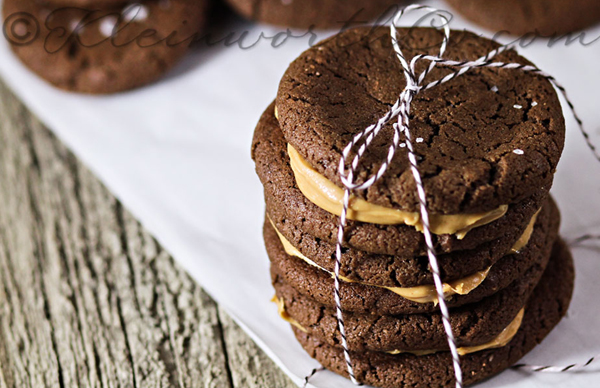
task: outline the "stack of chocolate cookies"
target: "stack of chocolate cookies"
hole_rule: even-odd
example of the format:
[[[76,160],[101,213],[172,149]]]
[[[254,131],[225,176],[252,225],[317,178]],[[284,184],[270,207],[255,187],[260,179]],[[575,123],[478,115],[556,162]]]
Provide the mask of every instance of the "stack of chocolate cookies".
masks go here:
[[[203,26],[206,18],[208,0],[145,0],[135,3],[124,0],[5,0],[3,5],[4,27],[5,37],[20,60],[35,73],[56,87],[71,91],[96,94],[114,93],[129,90],[154,82],[175,66],[188,51],[190,46]]]
[[[573,289],[574,274],[571,254],[558,236],[560,218],[558,208],[548,194],[563,146],[565,125],[559,100],[551,84],[542,77],[516,70],[479,68],[417,95],[412,103],[410,128],[428,203],[428,209],[452,327],[460,354],[465,381],[468,385],[508,368],[540,342],[566,313]],[[297,338],[306,351],[328,369],[347,376],[334,300],[335,247],[342,205],[343,186],[337,171],[342,151],[354,135],[375,122],[392,106],[407,83],[392,46],[388,28],[358,28],[343,32],[310,48],[291,64],[282,79],[276,100],[262,115],[254,135],[252,154],[265,193],[266,209],[264,235],[279,312],[290,323]],[[449,387],[454,385],[452,362],[426,253],[415,183],[409,168],[406,146],[401,145],[385,175],[367,190],[352,192],[342,252],[340,295],[347,340],[355,375],[360,382],[379,387]],[[445,57],[456,60],[474,60],[497,48],[499,44],[466,32],[453,32]],[[443,35],[433,28],[399,29],[399,42],[408,60],[417,54],[436,54]],[[392,126],[386,126],[368,148],[357,170],[359,183],[373,175],[385,159],[393,134]],[[512,50],[495,57],[495,61],[530,64]],[[426,78],[433,81],[455,71],[439,64]]]

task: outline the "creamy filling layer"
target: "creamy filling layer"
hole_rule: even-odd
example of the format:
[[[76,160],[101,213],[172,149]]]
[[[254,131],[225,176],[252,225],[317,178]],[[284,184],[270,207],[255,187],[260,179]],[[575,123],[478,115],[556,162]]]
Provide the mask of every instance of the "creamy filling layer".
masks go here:
[[[306,333],[307,331],[303,326],[299,324],[299,322],[294,319],[286,312],[284,300],[282,298],[278,298],[275,294],[271,300],[272,302],[276,303],[278,309],[278,313],[282,319],[291,324],[300,330]]]
[[[522,308],[510,324],[495,338],[491,341],[482,345],[465,347],[461,347],[457,349],[458,353],[462,356],[484,350],[498,348],[506,346],[516,334],[521,326],[524,315],[524,308]],[[307,330],[299,322],[294,319],[286,312],[284,300],[274,295],[272,301],[276,303],[280,317],[300,330],[307,333]],[[385,353],[395,355],[405,353],[409,353],[418,356],[422,356],[443,351],[444,350],[431,350],[409,351],[394,350]]]
[[[534,215],[530,221],[524,232],[511,249],[511,253],[519,253],[528,243],[532,235],[536,221],[541,209],[539,209]]]
[[[355,281],[344,276],[340,276],[340,280],[350,283],[355,283],[387,289],[401,296],[406,299],[419,303],[438,303],[437,292],[434,285],[425,285],[413,287],[388,287]],[[475,273],[464,278],[449,282],[443,284],[444,299],[454,295],[466,295],[481,285],[488,275],[491,267]],[[280,240],[285,251],[288,255],[298,257],[308,264],[328,273],[334,278],[334,274],[330,271],[326,270],[304,255],[285,238],[278,230],[272,221],[270,220],[272,226],[276,232]],[[539,210],[534,216],[530,222],[524,233],[511,250],[512,253],[518,253],[528,242],[531,237]]]
[[[463,356],[467,354],[473,353],[484,350],[498,348],[506,346],[516,334],[521,326],[524,315],[524,308],[522,308],[510,324],[495,338],[491,341],[482,345],[465,347],[461,347],[457,349],[459,355]],[[393,355],[397,354],[408,353],[420,356],[436,353],[442,350],[404,351],[395,350],[396,351],[386,352]]]
[[[388,287],[359,282],[340,275],[340,280],[350,283],[355,283],[378,287],[387,289],[401,296],[406,299],[419,303],[438,303],[437,293],[434,285],[427,285],[412,287]],[[465,278],[443,284],[444,296],[446,298],[456,294],[465,295],[479,286],[485,280],[491,267],[483,271],[478,272]],[[296,248],[275,228],[276,231],[287,254],[301,259],[310,265],[328,273],[334,278],[334,274],[320,266],[304,255]]]
[[[296,151],[294,147],[288,144],[288,152],[291,167],[294,173],[298,187],[301,191],[312,203],[330,213],[341,216],[344,191],[317,171]],[[414,227],[422,233],[423,229],[420,213],[416,212],[408,212],[372,204],[355,196],[351,196],[347,215],[348,219],[369,223],[392,225],[397,224],[405,224]],[[430,228],[431,232],[438,235],[445,234],[454,234],[460,239],[464,238],[469,231],[475,228],[492,222],[504,216],[508,209],[508,205],[503,205],[489,212],[466,214],[444,215],[430,214]]]

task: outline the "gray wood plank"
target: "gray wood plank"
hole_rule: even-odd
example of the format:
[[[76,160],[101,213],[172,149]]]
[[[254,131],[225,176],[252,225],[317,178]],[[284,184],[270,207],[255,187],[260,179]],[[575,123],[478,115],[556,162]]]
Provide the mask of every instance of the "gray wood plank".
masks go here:
[[[233,382],[235,387],[254,388],[263,388],[267,387],[280,388],[287,388],[298,387],[279,369],[273,363],[243,331],[222,308],[219,308],[219,312],[224,334],[227,355],[230,367]]]
[[[222,328],[216,305],[192,280],[89,171],[0,83],[0,387],[232,387]],[[277,367],[260,362],[268,375]],[[237,330],[228,323],[225,327],[228,333]],[[252,371],[262,376],[262,369]]]

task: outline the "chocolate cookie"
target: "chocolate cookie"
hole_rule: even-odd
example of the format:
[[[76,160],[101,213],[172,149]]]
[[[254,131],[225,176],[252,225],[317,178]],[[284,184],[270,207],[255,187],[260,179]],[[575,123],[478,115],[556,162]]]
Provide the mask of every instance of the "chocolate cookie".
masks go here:
[[[485,350],[469,354],[461,357],[461,365],[466,384],[471,384],[497,374],[512,365],[543,340],[566,313],[570,302],[574,283],[574,270],[571,255],[562,241],[555,243],[551,260],[540,282],[536,288],[525,309],[525,315],[520,328],[509,344],[501,348]],[[351,356],[355,375],[360,382],[383,388],[405,388],[454,387],[454,378],[451,358],[449,352],[443,352],[422,356],[407,354],[392,355],[379,352],[370,352],[360,353],[352,352]],[[342,350],[293,327],[296,337],[311,357],[315,358],[327,368],[336,373],[347,376],[347,372]]]
[[[401,315],[380,315],[373,312],[363,314],[346,312],[344,318],[349,349],[360,352],[368,350],[375,351],[419,351],[435,349],[448,349],[447,341],[440,313]],[[458,346],[473,346],[485,344],[497,337],[513,320],[524,306],[541,278],[549,258],[549,254],[540,262],[536,263],[526,271],[524,275],[502,290],[476,303],[467,305],[451,310],[451,324]],[[283,280],[282,276],[272,270],[273,283],[278,297],[283,299],[287,313],[312,335],[333,346],[340,346],[341,340],[339,333],[335,308],[326,307],[301,294]]]
[[[341,275],[354,281],[381,286],[392,287],[411,287],[434,283],[431,273],[427,256],[398,256],[371,254],[348,247],[342,254],[342,265]],[[487,269],[509,253],[514,244],[504,239],[497,239],[490,242],[484,243],[471,250],[457,251],[437,256],[444,281],[449,281],[461,279],[474,273]],[[334,270],[335,245],[319,240],[306,233],[301,233],[300,238],[293,238],[296,243],[292,245],[304,255],[321,267],[331,272]],[[554,228],[553,235],[557,233],[559,221],[558,211],[555,205],[548,205],[539,213],[538,227],[535,233],[538,241],[543,241],[548,232],[549,219],[554,217],[553,224]],[[524,251],[524,256],[531,256],[538,246],[534,244]]]
[[[117,5],[122,5],[131,2],[128,0],[38,0],[42,4],[51,6],[70,7],[83,7],[93,9],[97,9],[108,8],[113,7]],[[171,0],[149,0],[152,1],[161,1],[165,3]]]
[[[542,188],[548,189],[552,185],[554,172],[564,145],[565,125],[560,103],[552,84],[541,76],[516,70],[477,68],[451,81],[424,91],[415,96],[411,110],[411,131],[431,214],[460,214],[492,211],[502,205],[515,205],[531,197]],[[313,168],[339,187],[343,187],[338,172],[341,152],[357,133],[375,123],[395,103],[406,84],[404,73],[392,47],[389,27],[365,28],[347,30],[312,47],[299,56],[286,71],[281,81],[276,101],[280,126],[285,138]],[[372,204],[412,212],[419,212],[416,185],[410,170],[406,147],[399,148],[386,174],[369,189],[355,191],[354,195]],[[496,43],[468,32],[454,31],[444,58],[459,60],[475,60],[500,46]],[[399,29],[398,39],[408,60],[417,54],[437,55],[442,38],[441,32],[430,28]],[[394,133],[390,122],[375,139],[364,154],[357,177],[360,182],[375,174],[386,157]],[[496,61],[526,64],[531,63],[512,50],[495,57]],[[437,65],[424,82],[438,80],[457,69]]]
[[[298,188],[293,172],[290,166],[284,137],[274,116],[274,108],[272,104],[263,114],[255,130],[252,148],[252,156],[256,163],[256,171],[264,187],[268,214],[279,231],[294,245],[298,246],[303,234],[307,233],[329,244],[335,244],[338,228],[339,218],[315,205],[306,198]],[[507,213],[498,220],[471,230],[462,240],[453,235],[434,235],[434,243],[439,254],[460,250],[473,249],[484,243],[499,239],[503,240],[503,245],[512,246],[522,234],[536,211],[540,209],[547,195],[547,189],[539,189],[533,196],[509,207]],[[345,247],[362,251],[407,257],[425,255],[425,244],[423,234],[410,225],[378,225],[347,220]]]
[[[600,3],[596,0],[488,0],[484,1],[476,0],[446,0],[460,14],[470,20],[496,33],[510,33],[514,35],[536,34],[545,37],[560,35],[586,28],[600,21]]]
[[[249,19],[281,26],[297,28],[335,28],[340,29],[355,25],[359,23],[365,24],[377,18],[392,15],[399,7],[397,0],[346,0],[342,1],[334,0],[227,0],[231,7],[240,14]]]
[[[23,63],[40,76],[57,87],[67,90],[88,93],[112,93],[132,89],[155,81],[173,67],[188,50],[190,39],[199,31],[205,20],[207,0],[171,0],[167,2],[149,0],[138,4],[99,10],[71,7],[50,7],[33,0],[5,0],[3,7],[7,37],[13,50]]]
[[[550,255],[550,249],[557,236],[560,219],[558,211],[552,200],[540,214],[528,245],[519,254],[510,254],[492,266],[486,278],[477,288],[465,295],[453,295],[446,299],[448,307],[457,307],[467,304],[477,302],[505,288],[515,280],[524,276],[525,272],[535,264],[542,265]],[[287,254],[270,222],[266,221],[264,227],[265,244],[274,271],[288,284],[302,294],[313,299],[318,303],[331,307],[335,306],[333,295],[334,289],[333,279],[329,273],[308,264],[301,259]],[[437,311],[439,307],[433,303],[418,303],[404,298],[388,289],[356,283],[341,282],[341,295],[342,305],[345,310],[360,313],[374,313],[390,315],[422,313]]]

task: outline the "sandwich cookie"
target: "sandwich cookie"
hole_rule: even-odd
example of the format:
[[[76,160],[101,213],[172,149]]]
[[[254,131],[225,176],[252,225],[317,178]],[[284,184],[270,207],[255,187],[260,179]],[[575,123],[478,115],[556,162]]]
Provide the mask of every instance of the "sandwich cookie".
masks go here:
[[[287,143],[276,119],[273,104],[263,114],[255,130],[252,148],[252,156],[256,164],[256,171],[264,187],[268,215],[280,232],[294,245],[298,246],[304,232],[333,245],[336,241],[339,217],[314,204],[299,189],[289,161]],[[434,241],[439,254],[460,250],[473,249],[486,242],[501,239],[505,246],[512,246],[524,232],[534,215],[541,207],[547,195],[547,189],[538,189],[533,196],[508,207],[505,214],[495,221],[473,228],[461,238],[453,234],[435,235]],[[412,226],[403,224],[383,225],[347,220],[346,246],[361,251],[407,257],[424,255],[426,250],[423,234]]]
[[[13,50],[23,63],[35,73],[58,88],[72,91],[95,94],[114,93],[139,87],[154,82],[171,69],[187,52],[190,44],[205,22],[207,7],[207,0],[187,0],[149,1],[128,5],[116,5],[112,8],[91,8],[49,6],[34,0],[5,0],[3,6],[7,37]],[[29,15],[27,20],[23,19],[23,15]]]
[[[421,314],[399,315],[381,315],[376,312],[369,312],[364,314],[345,312],[344,319],[349,350],[358,352],[371,351],[400,351],[404,352],[425,351],[433,349],[448,350],[448,344],[442,321],[442,315],[438,312]],[[512,322],[524,306],[540,279],[549,260],[548,254],[542,262],[534,264],[524,275],[502,290],[476,303],[467,305],[451,310],[450,321],[458,346],[467,347],[482,345],[493,340]],[[280,275],[272,270],[272,278],[277,297],[281,300],[288,315],[310,334],[333,346],[341,346],[341,339],[338,328],[335,308],[326,307],[301,294],[285,282]]]
[[[398,256],[371,254],[351,248],[346,248],[342,255],[343,268],[340,269],[340,274],[344,280],[387,287],[417,287],[426,284],[433,284],[432,276],[427,267],[428,261],[426,256]],[[534,226],[540,214],[540,224],[544,224],[542,229],[538,228],[538,234],[546,236],[550,209],[548,208],[532,218],[521,239],[511,245],[507,244],[505,240],[495,240],[480,245],[476,248],[469,250],[451,252],[438,257],[444,280],[448,282],[458,281],[480,272],[485,278],[485,272],[502,258],[514,251],[519,250],[526,245],[534,230]],[[270,221],[277,231],[279,238],[288,254],[302,259],[329,272],[333,272],[335,266],[332,258],[335,254],[335,247],[306,233],[301,234],[300,243],[296,246],[287,239],[277,228],[274,223]]]
[[[486,223],[499,217],[507,208],[535,195],[542,188],[549,189],[564,145],[565,125],[559,100],[551,83],[541,76],[525,72],[478,67],[460,77],[417,94],[411,105],[411,131],[426,194],[434,234],[454,234],[447,231],[457,224],[458,233],[464,229],[464,219],[489,218]],[[402,67],[394,52],[387,27],[349,29],[305,51],[288,68],[281,81],[276,101],[276,111],[280,127],[288,144],[321,176],[337,188],[343,188],[338,169],[343,149],[357,133],[370,126],[396,102],[406,83]],[[419,226],[419,204],[415,182],[409,167],[406,148],[399,148],[385,175],[366,190],[355,190],[348,218],[375,224],[403,224]],[[476,59],[499,47],[497,43],[465,31],[454,31],[444,57],[463,61]],[[436,55],[443,33],[431,28],[398,29],[398,39],[408,62],[416,54]],[[394,132],[390,122],[374,139],[361,159],[358,182],[375,175],[386,156]],[[532,64],[511,49],[493,58],[498,62]],[[438,64],[423,82],[441,79],[456,69]],[[313,188],[323,198],[334,200],[331,187],[325,187],[313,179]],[[382,213],[365,220],[358,216],[362,212]],[[304,193],[307,197],[316,198],[317,194]],[[437,228],[437,223],[452,224]],[[317,206],[327,207],[320,201]]]
[[[451,283],[455,289],[447,293],[446,303],[450,308],[477,302],[505,288],[515,280],[522,277],[529,268],[536,264],[540,265],[549,257],[550,249],[558,234],[559,216],[558,210],[552,201],[548,203],[538,217],[538,221],[527,245],[523,247],[519,253],[509,254],[490,267],[484,278],[469,284],[469,277]],[[422,313],[438,311],[437,300],[432,285],[426,285],[410,288],[388,288],[356,282],[341,281],[341,300],[343,310],[360,313],[373,313],[389,315]],[[285,249],[280,236],[267,219],[264,226],[264,239],[273,270],[288,284],[302,294],[330,308],[335,307],[334,294],[334,284],[332,274],[324,269],[309,263],[295,255],[290,255]]]

